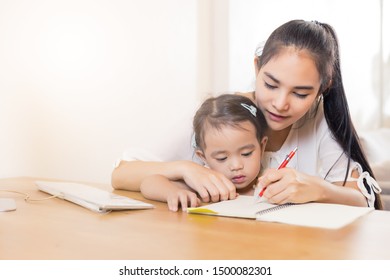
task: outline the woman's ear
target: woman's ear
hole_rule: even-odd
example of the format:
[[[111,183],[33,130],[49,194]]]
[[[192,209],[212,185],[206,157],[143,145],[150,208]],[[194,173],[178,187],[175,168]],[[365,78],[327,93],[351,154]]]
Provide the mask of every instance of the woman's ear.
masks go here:
[[[327,91],[331,88],[333,81],[334,80],[330,79],[327,84],[325,89],[323,90],[322,91],[319,95],[322,96],[327,93]]]

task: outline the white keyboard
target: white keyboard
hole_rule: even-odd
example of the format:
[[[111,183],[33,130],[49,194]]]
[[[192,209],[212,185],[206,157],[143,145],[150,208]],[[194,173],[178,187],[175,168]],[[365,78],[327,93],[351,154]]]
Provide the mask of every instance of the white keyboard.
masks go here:
[[[104,212],[114,210],[146,209],[155,207],[151,204],[126,197],[114,194],[110,192],[93,187],[88,185],[75,183],[61,182],[36,181],[39,190],[45,192],[62,199],[75,203],[79,205],[98,212]]]

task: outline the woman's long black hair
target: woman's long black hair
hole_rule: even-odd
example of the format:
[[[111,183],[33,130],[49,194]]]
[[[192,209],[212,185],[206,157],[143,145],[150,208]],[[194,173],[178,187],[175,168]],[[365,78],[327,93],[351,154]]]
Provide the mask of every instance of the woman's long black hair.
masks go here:
[[[347,179],[351,159],[361,164],[363,171],[368,171],[373,178],[374,175],[362,148],[351,118],[342,80],[340,64],[338,41],[335,33],[333,29],[330,25],[313,21],[293,20],[284,24],[275,30],[270,36],[265,44],[257,66],[260,68],[278,54],[281,49],[292,45],[295,49],[307,51],[313,58],[315,62],[321,78],[321,85],[318,94],[322,94],[325,118],[334,138],[342,148],[348,159],[344,184]],[[375,193],[375,209],[383,209],[382,203],[379,195]],[[365,181],[364,183],[366,188],[370,194],[372,191]]]

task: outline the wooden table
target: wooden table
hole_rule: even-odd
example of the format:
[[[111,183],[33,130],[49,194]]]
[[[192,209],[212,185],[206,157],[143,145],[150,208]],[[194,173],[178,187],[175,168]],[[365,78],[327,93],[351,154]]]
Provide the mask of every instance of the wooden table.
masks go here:
[[[390,259],[390,211],[374,211],[343,228],[334,230],[304,227],[242,219],[195,215],[179,212],[170,212],[166,204],[145,200],[140,193],[121,191],[114,191],[118,194],[153,203],[156,209],[120,211],[103,214],[99,214],[58,198],[34,202],[25,202],[22,195],[6,192],[0,192],[0,197],[15,198],[18,210],[11,212],[0,212],[0,259],[17,260],[24,259],[85,260],[103,260],[107,259],[118,260],[149,260],[153,259],[178,260],[221,260],[236,259],[243,260],[266,259],[270,260],[295,259]],[[34,181],[42,178],[10,178],[0,180],[0,190],[12,190],[28,194],[32,198],[43,198],[49,195],[37,190]],[[112,191],[111,186],[94,184],[94,186]]]

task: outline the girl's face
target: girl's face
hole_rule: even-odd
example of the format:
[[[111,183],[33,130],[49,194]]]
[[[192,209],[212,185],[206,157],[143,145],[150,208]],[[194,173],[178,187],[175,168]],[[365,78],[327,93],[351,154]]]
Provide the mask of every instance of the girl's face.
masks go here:
[[[289,128],[306,114],[314,102],[318,94],[320,86],[320,77],[315,64],[311,57],[304,51],[299,51],[292,47],[287,47],[283,50],[260,69],[258,68],[255,60],[256,74],[256,102],[258,106],[264,114],[270,129],[274,131],[280,131]]]
[[[218,129],[206,127],[205,140],[204,138],[205,148],[203,151],[197,150],[197,154],[210,168],[224,174],[235,185],[237,189],[242,189],[248,186],[258,177],[260,170],[261,157],[266,143],[266,137],[260,144],[256,137],[256,131],[254,125],[249,121],[241,122],[239,127],[224,126]]]

